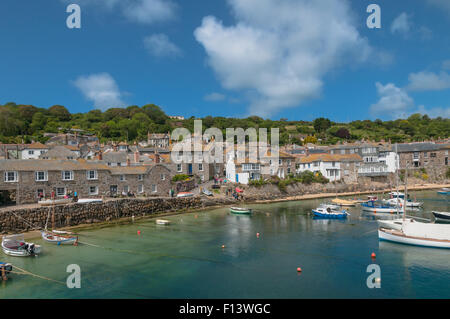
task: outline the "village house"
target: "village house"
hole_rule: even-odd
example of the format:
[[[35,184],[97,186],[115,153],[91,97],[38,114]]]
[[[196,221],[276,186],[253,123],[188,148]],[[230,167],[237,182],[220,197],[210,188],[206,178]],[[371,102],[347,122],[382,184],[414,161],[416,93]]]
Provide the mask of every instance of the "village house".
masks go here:
[[[21,154],[20,159],[37,159],[43,154],[47,152],[47,151],[51,148],[41,143],[37,142],[36,143],[28,144],[24,145],[23,149],[21,150]]]
[[[170,133],[164,134],[148,133],[147,142],[147,146],[161,148],[168,148],[171,142],[170,137]]]
[[[448,166],[448,158],[449,144],[438,144],[426,142],[424,143],[414,143],[398,144],[398,152],[400,160],[400,169],[405,169],[406,167],[413,168],[427,168],[431,167],[438,168],[442,168]]]
[[[16,204],[33,203],[37,202],[40,195],[49,198],[53,191],[57,197],[62,197],[70,193],[77,192],[79,198],[84,198],[120,195],[124,192],[148,196],[168,196],[171,185],[172,173],[166,165],[158,164],[135,167],[109,167],[102,162],[81,160],[0,160],[0,191],[14,196]]]

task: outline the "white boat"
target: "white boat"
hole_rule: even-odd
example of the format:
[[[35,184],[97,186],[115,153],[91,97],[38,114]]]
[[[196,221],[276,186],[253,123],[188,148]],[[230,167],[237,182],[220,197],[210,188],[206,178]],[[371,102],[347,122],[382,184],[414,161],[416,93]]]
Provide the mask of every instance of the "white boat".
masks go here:
[[[169,220],[157,219],[156,222],[156,224],[161,225],[169,225],[170,223],[170,221]]]
[[[384,204],[396,207],[403,207],[404,204],[405,206],[405,201],[401,198],[389,198],[391,199],[383,200],[383,202]],[[416,208],[421,207],[423,206],[423,202],[414,202],[410,200],[406,201],[406,207],[414,207]]]
[[[42,206],[60,205],[69,203],[73,201],[71,198],[63,198],[61,199],[53,199],[55,200],[50,199],[38,201],[38,204]]]
[[[54,231],[47,231],[45,230],[40,232],[43,239],[47,242],[60,245],[61,244],[76,244],[78,241],[78,237],[72,233],[61,231],[52,230]]]
[[[78,199],[77,203],[99,203],[103,202],[103,199],[101,198],[86,198],[84,199]]]
[[[190,192],[181,192],[177,194],[177,197],[190,197],[194,196],[194,194]]]
[[[403,219],[394,219],[392,220],[377,220],[379,227],[382,228],[390,229],[401,230],[402,228],[403,223]]]
[[[41,246],[36,244],[32,243],[25,242],[23,234],[3,236],[1,245],[3,252],[7,255],[19,257],[24,257],[28,256],[37,255],[41,252]]]
[[[434,216],[436,220],[446,222],[450,222],[450,213],[448,212],[439,212],[433,211],[432,213]]]
[[[394,229],[380,228],[378,231],[379,239],[399,243],[419,246],[439,248],[450,248],[450,225],[440,224],[423,223],[412,220],[405,220],[402,225],[401,230]]]
[[[319,206],[319,208],[326,208],[324,209],[330,208],[331,210],[335,210],[337,211],[341,209],[342,208],[338,205],[336,204],[325,203],[321,203]]]

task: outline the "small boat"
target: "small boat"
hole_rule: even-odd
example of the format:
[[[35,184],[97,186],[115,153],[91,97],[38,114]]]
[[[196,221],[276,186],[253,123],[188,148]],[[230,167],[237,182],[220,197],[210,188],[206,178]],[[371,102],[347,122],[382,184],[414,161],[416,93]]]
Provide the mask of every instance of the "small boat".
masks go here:
[[[62,231],[52,230],[54,231],[47,231],[45,230],[40,232],[43,239],[47,242],[60,245],[63,244],[70,244],[75,245],[78,241],[78,236],[74,235],[73,233]]]
[[[450,248],[450,225],[439,224],[423,223],[412,220],[405,220],[402,225],[401,230],[383,228],[379,228],[378,233],[379,239],[398,243],[419,246],[437,248]]]
[[[322,205],[317,208],[312,210],[314,216],[321,218],[334,219],[346,219],[349,214],[346,210],[338,211],[340,210],[333,209],[328,205]]]
[[[157,219],[156,222],[156,224],[161,225],[169,225],[170,223],[170,221],[168,220],[161,219]]]
[[[349,207],[356,206],[356,201],[350,200],[348,200],[336,198],[332,200],[332,202],[338,205],[343,206],[347,206]]]
[[[252,212],[252,210],[248,208],[236,207],[231,207],[230,210],[231,213],[236,214],[251,214]]]
[[[36,244],[32,243],[25,242],[23,234],[18,234],[20,235],[15,235],[3,236],[1,245],[4,253],[7,255],[11,256],[24,257],[28,256],[37,255],[41,252],[41,246]]]
[[[441,190],[437,191],[438,194],[445,195],[450,195],[450,188],[442,188]]]
[[[450,222],[450,213],[448,212],[437,212],[433,211],[432,214],[434,215],[435,219],[439,221]]]
[[[376,201],[378,200],[378,196],[374,195],[368,195],[367,198],[368,198],[367,201]]]
[[[213,193],[207,189],[203,189],[202,193],[207,196],[213,196]]]
[[[87,198],[83,199],[79,199],[78,198],[77,203],[99,203],[103,202],[103,199],[99,198]]]
[[[12,265],[8,263],[0,262],[0,278],[3,274],[3,268],[4,270],[4,274],[5,276],[9,275],[9,274],[12,270]]]
[[[393,214],[397,213],[397,208],[394,208],[390,206],[386,206],[375,204],[375,202],[373,201],[368,201],[370,202],[362,203],[361,205],[363,210],[375,213],[386,213]]]
[[[190,192],[181,192],[177,194],[177,197],[190,197],[194,196],[194,194]]]
[[[336,204],[326,203],[322,203],[318,206],[321,208],[330,208],[332,210],[340,210],[341,207],[340,206]]]
[[[388,229],[401,230],[402,228],[403,223],[403,219],[399,218],[401,219],[387,220],[377,220],[379,228],[384,228]]]
[[[67,204],[73,201],[71,198],[64,198],[60,199],[56,199],[52,200],[53,199],[42,200],[38,201],[38,204],[42,206],[60,205]]]
[[[405,204],[404,200],[400,198],[391,198],[389,199],[381,201],[386,205],[394,206],[395,207],[400,206],[398,207],[403,207]],[[416,208],[421,207],[423,206],[423,202],[414,202],[410,200],[407,200],[406,203],[406,207],[411,207]]]

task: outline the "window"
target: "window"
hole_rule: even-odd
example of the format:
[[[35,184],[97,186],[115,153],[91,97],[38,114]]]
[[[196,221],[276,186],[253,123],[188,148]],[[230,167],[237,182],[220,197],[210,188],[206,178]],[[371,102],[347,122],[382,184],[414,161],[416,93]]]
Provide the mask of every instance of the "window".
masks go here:
[[[182,165],[181,164],[177,164],[177,172],[182,172]]]
[[[29,155],[33,155],[34,153],[34,151],[33,150],[29,150],[28,153]]]
[[[128,193],[129,189],[128,185],[125,185],[123,188],[123,192],[126,193]]]
[[[141,181],[143,180],[143,175],[141,174],[139,175],[138,176],[138,180]]]
[[[62,174],[62,180],[73,180],[73,171],[63,171]]]
[[[198,167],[199,171],[203,171],[203,164],[198,164]]]
[[[287,173],[290,174],[291,173],[291,169],[289,166],[287,169]]]
[[[45,190],[43,189],[37,189],[36,193],[37,197],[38,198],[45,197]]]
[[[430,153],[430,157],[432,158],[436,158],[436,153]]]
[[[202,181],[204,181],[204,175],[200,175],[201,182]]]
[[[48,180],[48,176],[47,172],[43,171],[39,171],[35,172],[35,181],[46,181]]]
[[[279,159],[279,165],[282,165],[282,159]]]
[[[144,191],[144,186],[141,184],[139,184],[138,187],[138,193],[143,193]]]
[[[66,195],[66,188],[64,187],[57,187],[56,190],[56,196],[62,196]]]
[[[157,192],[157,185],[153,184],[152,185],[152,191],[153,193]]]
[[[90,180],[96,180],[98,179],[98,175],[96,170],[91,170],[87,171],[87,179]]]
[[[6,182],[17,182],[18,180],[18,173],[15,171],[7,171],[6,173],[5,171],[4,180]]]
[[[90,186],[89,189],[89,195],[97,195],[98,193],[98,187],[96,186]]]
[[[126,179],[125,180],[125,175],[120,175],[120,181],[125,181]]]
[[[165,180],[166,178],[165,179],[165,174],[160,174],[160,176],[161,180]]]
[[[332,162],[332,167],[335,167],[336,163],[334,162]]]

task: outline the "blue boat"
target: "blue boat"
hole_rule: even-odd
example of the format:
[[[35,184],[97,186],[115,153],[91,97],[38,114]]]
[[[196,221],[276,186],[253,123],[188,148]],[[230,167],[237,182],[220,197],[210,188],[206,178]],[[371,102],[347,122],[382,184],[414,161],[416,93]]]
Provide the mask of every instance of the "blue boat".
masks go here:
[[[315,217],[329,219],[346,219],[349,214],[346,210],[339,211],[333,209],[327,205],[323,206],[321,206],[315,209],[311,209]]]
[[[444,188],[440,190],[436,193],[443,195],[450,195],[450,189],[448,188]]]
[[[398,209],[390,206],[379,205],[372,201],[368,201],[370,202],[362,203],[361,206],[362,206],[362,210],[377,213],[388,213],[392,214],[396,213]]]

